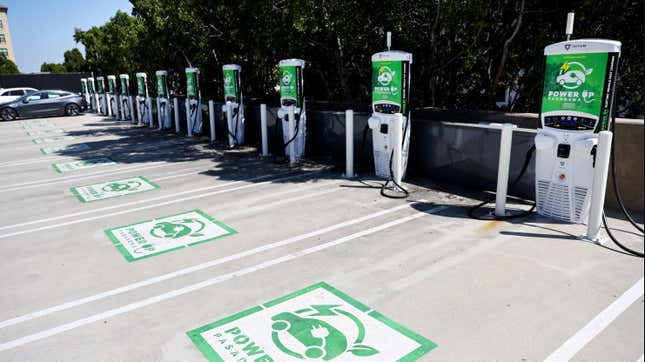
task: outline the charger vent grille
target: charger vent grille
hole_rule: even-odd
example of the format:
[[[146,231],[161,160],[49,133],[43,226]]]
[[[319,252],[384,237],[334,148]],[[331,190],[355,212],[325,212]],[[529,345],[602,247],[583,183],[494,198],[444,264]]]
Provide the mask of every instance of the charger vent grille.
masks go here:
[[[571,217],[571,205],[569,189],[566,185],[562,185],[554,184],[548,181],[539,180],[537,184],[537,193],[538,213],[568,222],[572,222]],[[582,210],[582,203],[580,206],[580,210]],[[584,197],[582,199],[584,202]]]

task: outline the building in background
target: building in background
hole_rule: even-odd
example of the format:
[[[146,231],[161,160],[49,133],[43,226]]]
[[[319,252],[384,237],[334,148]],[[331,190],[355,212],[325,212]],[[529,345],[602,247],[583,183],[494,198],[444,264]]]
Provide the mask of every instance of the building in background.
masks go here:
[[[0,54],[3,54],[9,59],[15,63],[14,51],[13,50],[10,32],[9,28],[8,15],[8,7],[0,3]]]

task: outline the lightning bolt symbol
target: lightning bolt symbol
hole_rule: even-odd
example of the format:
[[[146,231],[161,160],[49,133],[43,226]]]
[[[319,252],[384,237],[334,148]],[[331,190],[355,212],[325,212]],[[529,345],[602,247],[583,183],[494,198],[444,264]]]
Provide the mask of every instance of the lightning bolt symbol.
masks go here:
[[[336,316],[337,314],[332,308],[338,307],[340,305],[311,305],[311,308],[318,312],[316,314],[312,314],[309,316]]]
[[[569,64],[565,62],[561,67],[560,69],[566,72],[569,68],[571,66],[567,65]]]

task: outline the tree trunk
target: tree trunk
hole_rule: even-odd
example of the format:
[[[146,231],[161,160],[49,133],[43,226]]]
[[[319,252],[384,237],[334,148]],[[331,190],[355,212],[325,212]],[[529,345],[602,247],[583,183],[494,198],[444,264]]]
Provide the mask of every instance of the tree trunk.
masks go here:
[[[502,78],[505,65],[508,55],[509,48],[511,43],[519,31],[521,26],[524,13],[525,4],[525,0],[521,0],[520,8],[517,19],[515,27],[511,35],[504,43],[502,55],[495,77],[491,86],[491,90],[489,96],[489,103],[494,104],[500,80]]]

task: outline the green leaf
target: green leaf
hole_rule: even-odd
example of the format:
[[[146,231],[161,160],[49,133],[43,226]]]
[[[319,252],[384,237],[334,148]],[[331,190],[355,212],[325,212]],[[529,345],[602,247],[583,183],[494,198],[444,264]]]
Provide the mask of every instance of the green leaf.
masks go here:
[[[357,356],[370,356],[378,353],[380,352],[376,349],[372,347],[366,345],[358,344],[354,344],[348,351]]]

